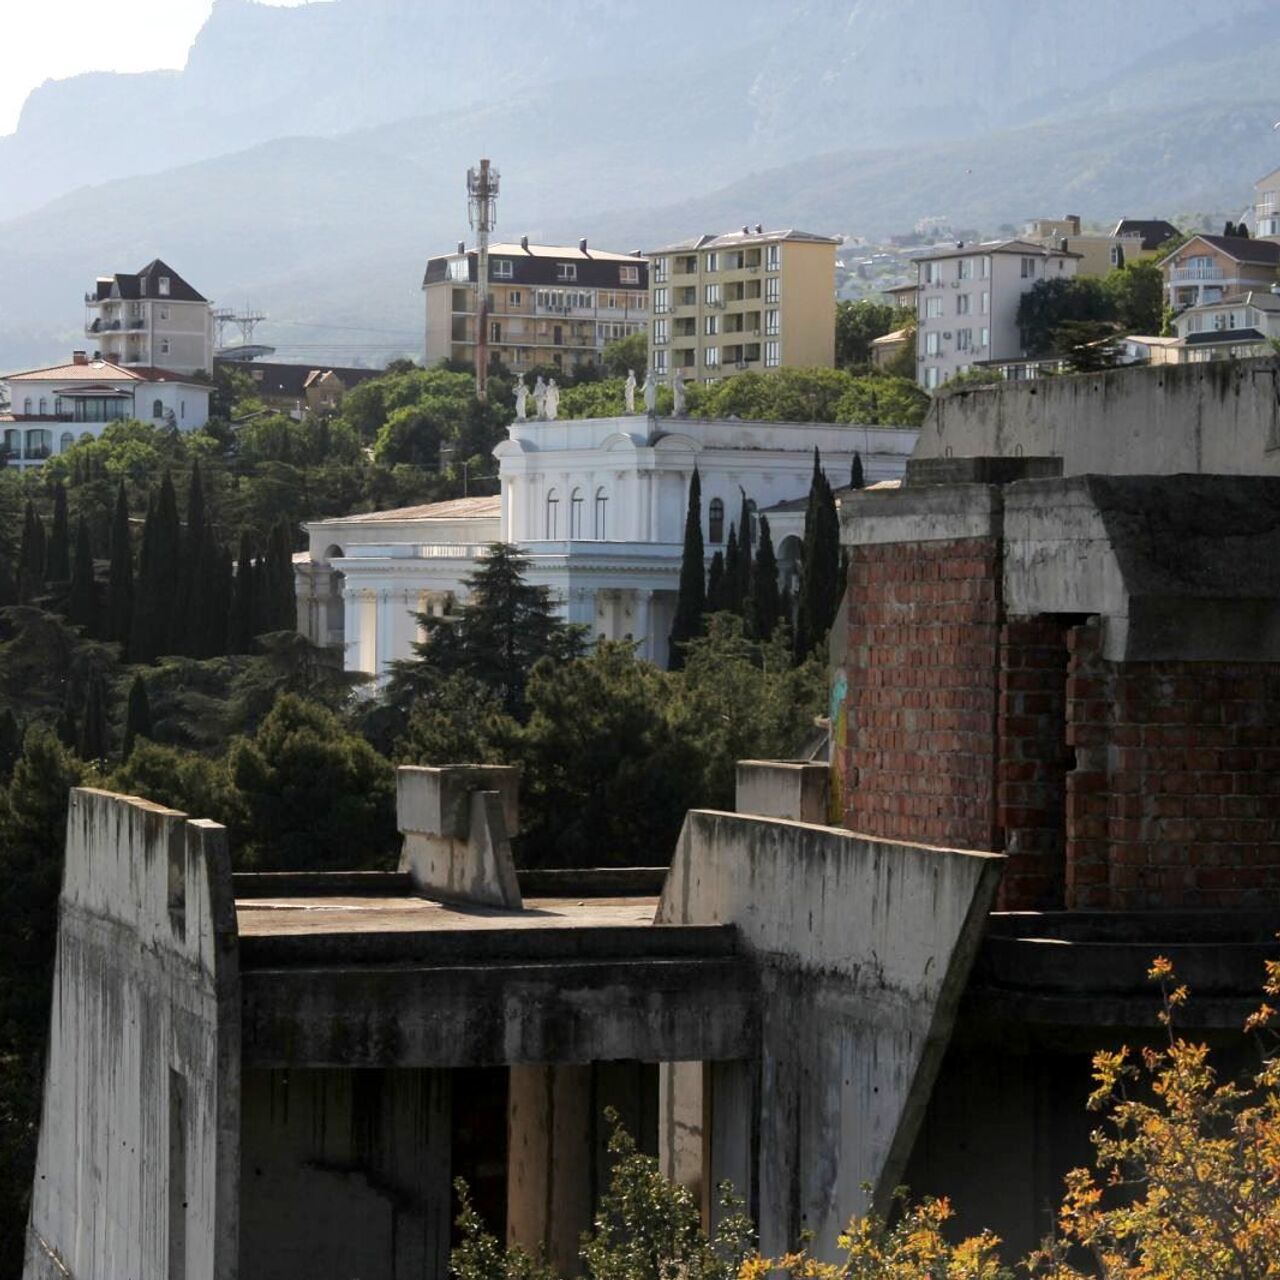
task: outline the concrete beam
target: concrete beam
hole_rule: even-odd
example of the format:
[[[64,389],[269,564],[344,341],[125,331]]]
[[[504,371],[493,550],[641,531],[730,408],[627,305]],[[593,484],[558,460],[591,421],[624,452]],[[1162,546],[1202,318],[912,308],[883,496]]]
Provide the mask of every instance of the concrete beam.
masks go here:
[[[730,1096],[712,1099],[711,1169],[746,1168],[758,1186],[754,1201],[762,1248],[768,1253],[793,1246],[810,1229],[820,1252],[829,1255],[849,1215],[863,1207],[862,1185],[869,1182],[882,1209],[902,1174],[995,893],[1004,857],[874,840],[838,829],[715,812],[693,811],[687,816],[657,916],[660,923],[735,922],[743,948],[761,970],[760,1076],[721,1072]]]
[[[798,821],[818,825],[826,825],[828,813],[829,768],[826,764],[780,761],[744,760],[737,762],[735,809],[739,813]]]
[[[518,769],[501,766],[446,766],[437,768],[403,767],[397,770],[397,821],[404,838],[399,871],[408,874],[417,892],[443,900],[520,909],[522,901],[509,841],[518,829]]]

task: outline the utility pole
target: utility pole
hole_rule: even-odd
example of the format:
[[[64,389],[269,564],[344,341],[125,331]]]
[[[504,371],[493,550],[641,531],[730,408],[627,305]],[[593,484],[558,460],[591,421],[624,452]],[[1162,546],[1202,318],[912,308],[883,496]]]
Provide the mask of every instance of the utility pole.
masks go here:
[[[468,169],[467,180],[469,221],[477,236],[477,250],[475,362],[476,392],[478,400],[485,401],[488,367],[488,322],[489,272],[488,263],[489,235],[496,225],[496,207],[500,178],[498,171],[490,166],[488,158],[480,160],[479,167]]]

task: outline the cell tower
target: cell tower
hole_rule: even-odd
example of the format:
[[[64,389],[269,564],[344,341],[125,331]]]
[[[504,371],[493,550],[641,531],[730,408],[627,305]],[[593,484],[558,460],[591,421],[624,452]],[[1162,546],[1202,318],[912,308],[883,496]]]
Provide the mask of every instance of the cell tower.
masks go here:
[[[491,167],[489,159],[481,159],[478,168],[469,168],[467,176],[468,206],[469,221],[477,236],[476,315],[475,375],[477,399],[485,401],[488,367],[488,263],[489,235],[496,225],[496,206],[500,180],[500,173]]]

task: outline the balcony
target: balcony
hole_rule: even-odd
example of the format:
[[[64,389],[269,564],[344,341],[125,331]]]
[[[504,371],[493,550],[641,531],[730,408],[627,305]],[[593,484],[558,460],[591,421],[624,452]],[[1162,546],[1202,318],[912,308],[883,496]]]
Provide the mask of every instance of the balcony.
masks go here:
[[[1218,282],[1225,280],[1225,272],[1219,267],[1187,267],[1170,269],[1169,276],[1170,283],[1174,284],[1203,282],[1207,281]]]

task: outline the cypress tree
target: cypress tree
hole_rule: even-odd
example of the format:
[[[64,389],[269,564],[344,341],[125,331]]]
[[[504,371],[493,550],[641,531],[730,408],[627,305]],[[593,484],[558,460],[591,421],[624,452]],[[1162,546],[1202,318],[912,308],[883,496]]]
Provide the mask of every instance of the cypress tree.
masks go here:
[[[802,556],[802,571],[794,643],[794,654],[797,661],[803,661],[823,640],[829,629],[839,602],[839,530],[833,493],[821,466],[818,451],[815,447],[813,473],[807,508]]]
[[[293,569],[291,536],[288,522],[281,520],[272,531],[270,563],[270,575],[273,605],[273,631],[296,630],[296,592]]]
[[[45,535],[43,525],[29,498],[24,509],[24,523],[19,553],[18,576],[18,597],[20,602],[27,603],[42,591],[44,585],[45,545]]]
[[[210,611],[211,654],[220,656],[229,652],[229,629],[231,618],[234,564],[229,546],[223,546],[216,552],[214,588],[210,596]]]
[[[206,641],[202,626],[207,582],[204,577],[207,567],[204,543],[207,531],[199,460],[193,462],[187,498],[187,523],[180,561],[172,647],[176,652],[199,657],[207,656],[204,652]]]
[[[266,554],[260,554],[254,559],[252,567],[252,597],[254,608],[252,638],[275,629],[272,624],[273,614],[269,589]]]
[[[144,523],[139,557],[138,572],[133,591],[133,611],[130,627],[129,660],[136,662],[151,662],[158,654],[155,631],[156,607],[153,598],[154,548],[156,532],[155,495],[148,498],[148,508]]]
[[[131,684],[127,702],[126,719],[122,749],[122,763],[127,762],[138,738],[150,738],[152,734],[152,722],[146,685],[141,675],[137,674]]]
[[[724,585],[725,565],[723,553],[717,550],[714,554],[709,568],[706,595],[706,612],[711,613],[721,611],[724,607]]]
[[[53,495],[53,516],[46,550],[45,581],[64,583],[71,578],[70,547],[66,489],[60,480],[55,484]]]
[[[736,527],[731,522],[726,548],[724,561],[723,608],[741,616],[743,609],[742,579],[741,572],[741,555]]]
[[[0,785],[4,785],[11,776],[14,766],[22,751],[22,732],[13,709],[7,706],[0,714]]]
[[[78,735],[76,749],[81,758],[86,761],[105,760],[108,752],[109,736],[107,717],[107,697],[105,680],[100,672],[94,671],[87,680],[83,718]]]
[[[71,571],[67,618],[71,624],[82,628],[85,636],[97,635],[98,625],[93,557],[88,525],[82,513],[77,522],[74,564]]]
[[[129,656],[129,645],[133,614],[133,566],[129,524],[128,501],[124,481],[118,487],[110,535],[110,557],[105,638],[120,644],[126,656]]]
[[[859,490],[865,487],[864,470],[860,452],[855,451],[851,464],[850,487],[855,490]]]
[[[757,640],[766,641],[771,638],[781,617],[781,599],[779,594],[777,561],[767,517],[760,515],[760,547],[754,563],[748,617],[750,634]]]
[[[695,466],[690,482],[677,602],[669,643],[670,648],[669,669],[678,670],[683,667],[683,645],[701,633],[706,603],[704,546],[701,523],[701,487],[699,470]]]
[[[18,582],[7,557],[0,555],[0,608],[13,605],[19,602]]]
[[[153,546],[151,591],[155,612],[156,655],[173,651],[181,620],[174,615],[181,572],[182,538],[175,493],[170,474],[165,472],[156,503],[156,528]]]
[[[256,612],[254,592],[255,580],[252,542],[248,530],[243,530],[240,539],[238,562],[232,587],[231,607],[228,628],[228,647],[230,652],[244,653],[251,652]]]
[[[740,487],[741,502],[738,526],[738,585],[736,589],[741,606],[745,610],[751,589],[754,534],[753,535],[751,506],[744,489]]]

